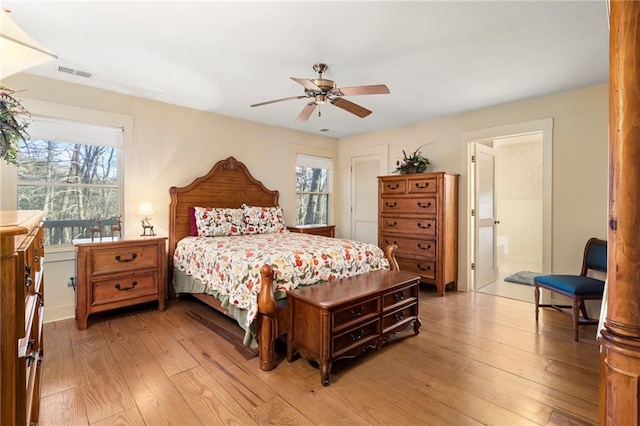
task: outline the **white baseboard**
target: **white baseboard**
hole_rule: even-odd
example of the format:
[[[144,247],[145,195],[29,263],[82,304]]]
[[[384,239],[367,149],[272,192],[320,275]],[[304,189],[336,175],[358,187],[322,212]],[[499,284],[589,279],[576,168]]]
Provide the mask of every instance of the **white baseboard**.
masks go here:
[[[62,320],[71,319],[75,319],[75,304],[70,305],[49,308],[45,307],[44,318],[44,323],[48,323]]]

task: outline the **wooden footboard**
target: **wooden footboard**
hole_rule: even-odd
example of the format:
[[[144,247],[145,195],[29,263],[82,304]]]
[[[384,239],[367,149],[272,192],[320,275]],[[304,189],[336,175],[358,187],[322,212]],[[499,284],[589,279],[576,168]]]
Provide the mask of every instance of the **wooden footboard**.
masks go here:
[[[275,288],[273,283],[274,279],[274,271],[269,265],[265,265],[260,269],[261,277],[261,287],[258,299],[257,335],[259,348],[260,364],[261,370],[266,371],[272,370],[275,366],[275,342],[278,337],[287,332],[287,327],[282,324],[287,315],[286,308],[279,309],[274,298]],[[397,246],[392,244],[385,248],[385,253],[389,261],[391,270],[398,271],[399,269],[395,254]]]

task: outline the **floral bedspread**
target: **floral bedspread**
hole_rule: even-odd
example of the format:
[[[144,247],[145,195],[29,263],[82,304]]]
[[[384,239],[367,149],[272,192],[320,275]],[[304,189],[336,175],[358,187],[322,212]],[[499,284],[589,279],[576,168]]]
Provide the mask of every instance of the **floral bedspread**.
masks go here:
[[[389,264],[382,250],[375,245],[353,241],[296,233],[285,232],[280,233],[222,237],[188,237],[180,240],[174,253],[174,267],[198,280],[223,295],[229,296],[230,302],[240,308],[248,311],[245,328],[257,317],[257,300],[261,285],[260,268],[266,263],[274,269],[274,279],[278,290],[285,291],[303,285],[309,285],[324,281],[342,278],[381,269],[389,269]]]

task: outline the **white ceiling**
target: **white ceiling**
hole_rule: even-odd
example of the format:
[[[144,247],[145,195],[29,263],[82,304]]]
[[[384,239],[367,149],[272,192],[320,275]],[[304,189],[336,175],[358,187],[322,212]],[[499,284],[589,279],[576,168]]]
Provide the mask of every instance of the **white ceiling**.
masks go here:
[[[324,135],[337,138],[410,124],[438,117],[608,82],[608,34],[606,0],[588,1],[553,1],[339,2],[149,1],[139,2],[3,1],[3,7],[11,10],[11,18],[36,41],[58,54],[59,60],[31,69],[30,73],[282,127],[320,134],[320,129],[331,129]],[[320,61],[330,65],[324,77],[335,81],[338,87],[385,83],[392,93],[385,95],[350,96],[346,98],[373,111],[369,117],[359,118],[329,104],[321,107],[322,117],[315,113],[305,124],[294,121],[307,99],[294,100],[253,108],[248,105],[268,100],[305,94],[303,88],[288,77],[316,78],[311,65]],[[92,73],[92,79],[57,72],[58,65]]]

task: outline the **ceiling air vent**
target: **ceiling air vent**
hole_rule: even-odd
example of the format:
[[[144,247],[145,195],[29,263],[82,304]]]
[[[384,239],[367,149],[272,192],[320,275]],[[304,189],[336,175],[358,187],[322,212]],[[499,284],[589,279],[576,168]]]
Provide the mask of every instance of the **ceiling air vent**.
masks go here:
[[[58,71],[60,72],[78,76],[81,77],[87,78],[91,78],[92,74],[88,72],[79,70],[77,70],[67,67],[62,66],[58,66]]]

